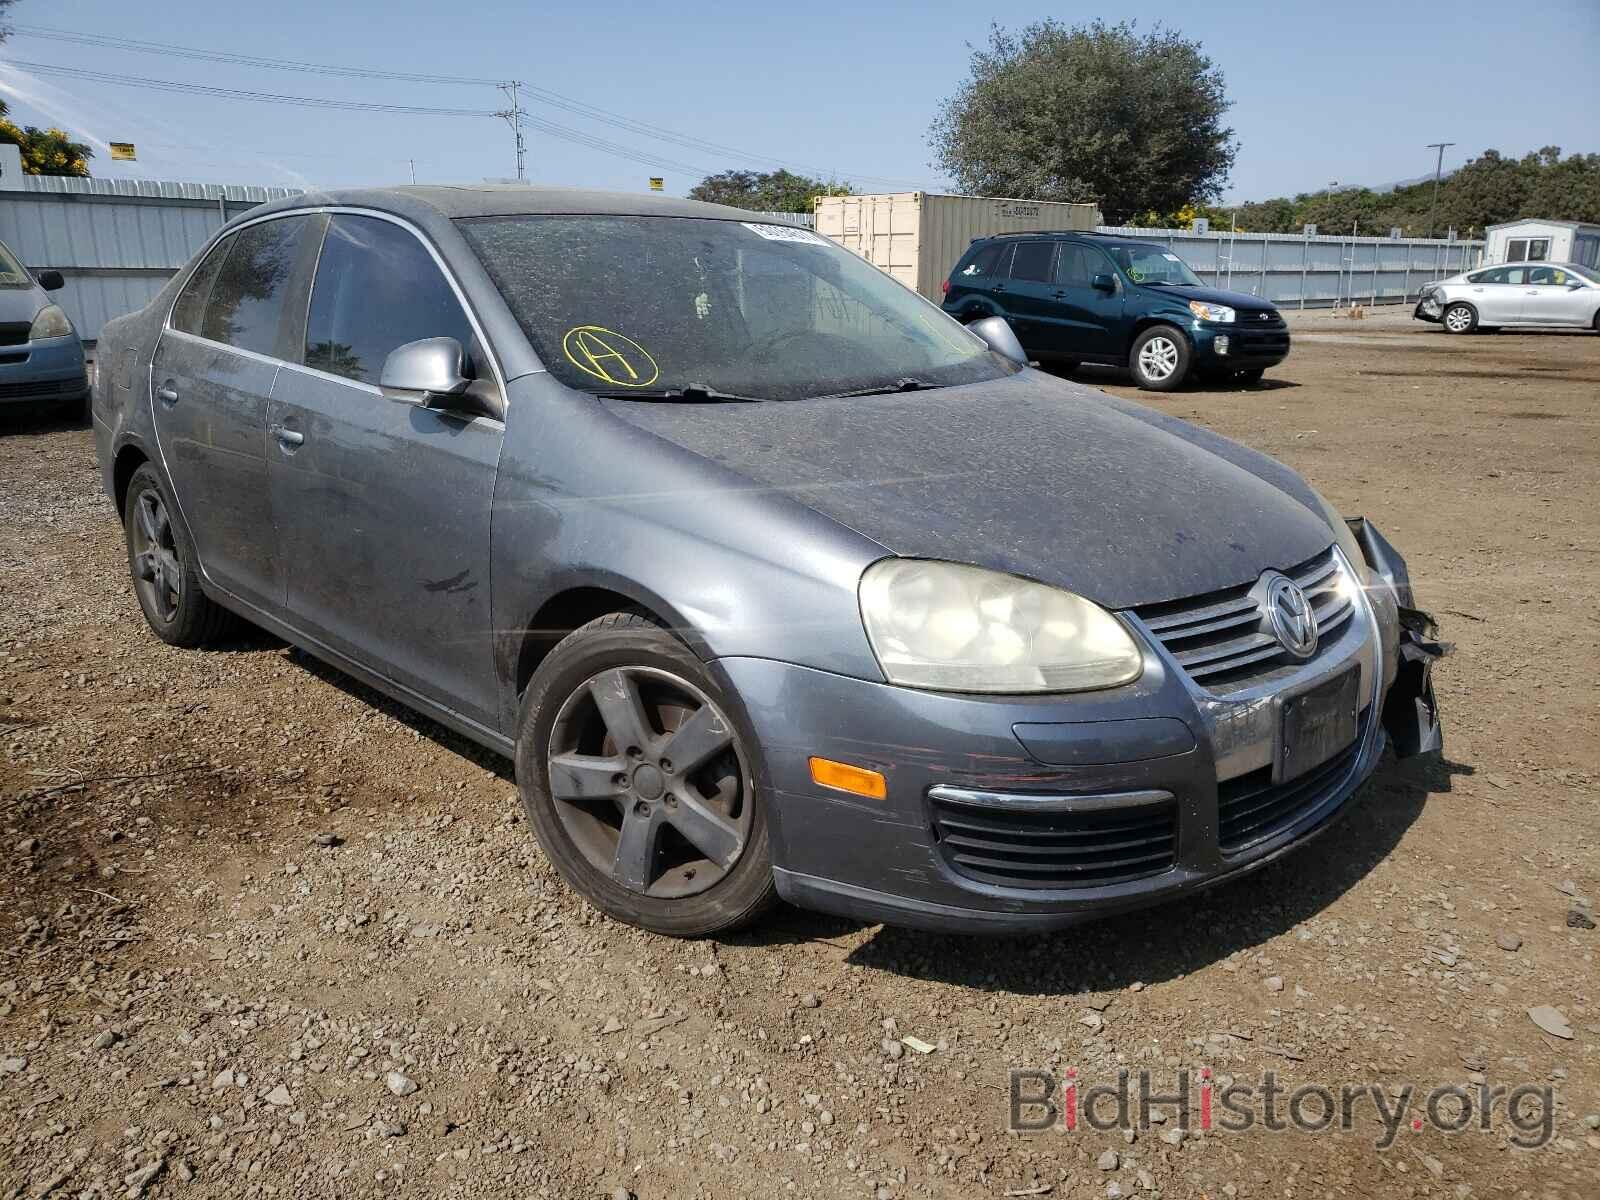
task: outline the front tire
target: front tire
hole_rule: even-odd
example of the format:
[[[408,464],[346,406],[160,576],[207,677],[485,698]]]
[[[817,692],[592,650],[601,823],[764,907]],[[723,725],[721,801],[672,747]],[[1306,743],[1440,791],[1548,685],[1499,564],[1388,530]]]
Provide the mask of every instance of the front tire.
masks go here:
[[[1478,314],[1472,306],[1464,302],[1456,302],[1449,305],[1441,315],[1441,323],[1446,332],[1454,334],[1467,334],[1474,331],[1478,324]]]
[[[749,739],[733,718],[734,707],[695,654],[644,614],[620,611],[590,622],[560,642],[539,667],[524,699],[515,762],[520,794],[536,839],[565,881],[604,913],[623,922],[669,936],[701,937],[730,931],[758,919],[775,901],[765,799],[755,790]]]
[[[197,557],[187,534],[173,516],[176,511],[160,474],[148,463],[139,467],[131,478],[125,500],[124,521],[130,572],[138,602],[152,631],[167,644],[193,649],[216,641],[235,626],[233,615],[206,596],[201,588]]]
[[[1192,358],[1192,349],[1188,340],[1178,328],[1168,325],[1155,325],[1145,330],[1135,341],[1129,354],[1129,366],[1135,383],[1142,389],[1156,391],[1174,391],[1182,385],[1188,374]]]

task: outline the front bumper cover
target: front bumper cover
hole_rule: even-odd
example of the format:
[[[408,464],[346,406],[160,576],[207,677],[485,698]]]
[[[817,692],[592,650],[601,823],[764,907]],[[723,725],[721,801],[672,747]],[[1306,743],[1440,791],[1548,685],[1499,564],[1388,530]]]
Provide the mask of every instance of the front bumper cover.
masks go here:
[[[1403,562],[1366,522],[1352,523],[1373,577],[1359,630],[1352,626],[1332,657],[1289,683],[1223,698],[1199,690],[1159,647],[1150,647],[1146,675],[1128,687],[1075,696],[977,697],[920,692],[764,659],[724,659],[712,664],[738,702],[754,738],[758,784],[769,798],[776,882],[781,896],[796,904],[862,919],[946,931],[1020,932],[1067,926],[1111,913],[1155,904],[1258,869],[1331,827],[1392,740],[1405,753],[1437,748],[1441,741],[1429,670],[1439,648],[1413,609]],[[1132,794],[1167,795],[1177,808],[1172,865],[1156,874],[1102,885],[1033,887],[995,885],[953,869],[934,828],[938,796],[962,792],[990,794],[999,807],[1031,798],[1060,806]],[[1223,784],[1264,768],[1283,702],[1354,666],[1360,673],[1362,729],[1345,767],[1291,822],[1255,843],[1231,851],[1220,844],[1219,797]],[[809,776],[811,754],[880,770],[888,780],[888,798],[879,802],[817,787]]]

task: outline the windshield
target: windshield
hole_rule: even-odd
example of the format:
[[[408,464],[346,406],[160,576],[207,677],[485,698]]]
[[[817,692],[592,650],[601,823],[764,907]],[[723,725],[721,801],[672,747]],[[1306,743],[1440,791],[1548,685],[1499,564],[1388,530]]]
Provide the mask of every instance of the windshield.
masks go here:
[[[849,391],[980,382],[1019,370],[946,315],[863,260],[807,229],[766,223],[692,218],[582,215],[463,218],[460,226],[546,366],[565,384],[588,392],[645,396],[686,389],[707,389],[753,399],[793,400]]]
[[[1112,245],[1106,247],[1117,263],[1133,282],[1143,284],[1171,284],[1193,286],[1203,286],[1202,282],[1181,258],[1169,250],[1158,246],[1138,246]]]
[[[32,287],[33,280],[4,243],[0,243],[0,287]]]

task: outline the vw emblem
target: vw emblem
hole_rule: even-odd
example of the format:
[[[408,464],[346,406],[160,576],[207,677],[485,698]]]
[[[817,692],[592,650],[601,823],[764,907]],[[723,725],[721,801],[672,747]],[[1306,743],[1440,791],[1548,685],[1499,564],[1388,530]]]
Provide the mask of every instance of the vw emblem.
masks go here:
[[[1277,575],[1270,579],[1266,592],[1266,609],[1273,633],[1286,651],[1298,658],[1308,658],[1315,653],[1318,643],[1318,632],[1316,614],[1304,593],[1294,581],[1285,576]]]

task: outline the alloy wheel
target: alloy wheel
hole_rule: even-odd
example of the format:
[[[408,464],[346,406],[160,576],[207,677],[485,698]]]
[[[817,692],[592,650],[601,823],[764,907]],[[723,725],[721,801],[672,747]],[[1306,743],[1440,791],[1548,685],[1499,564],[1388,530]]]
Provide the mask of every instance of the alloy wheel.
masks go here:
[[[1139,356],[1140,369],[1147,379],[1158,382],[1167,379],[1176,370],[1179,359],[1179,350],[1175,343],[1169,338],[1163,335],[1152,336],[1140,349]]]
[[[138,494],[132,532],[134,579],[148,609],[166,623],[174,620],[182,597],[182,576],[172,524],[160,494],[152,489]]]
[[[737,864],[749,839],[753,812],[747,766],[731,721],[704,692],[683,678],[658,668],[625,666],[606,669],[584,681],[563,703],[552,728],[547,759],[548,789],[556,815],[568,837],[592,867],[631,892],[661,899],[694,895],[713,887]]]
[[[1470,327],[1472,319],[1471,312],[1464,307],[1458,306],[1451,308],[1445,315],[1445,320],[1450,329],[1454,332],[1464,332]]]

